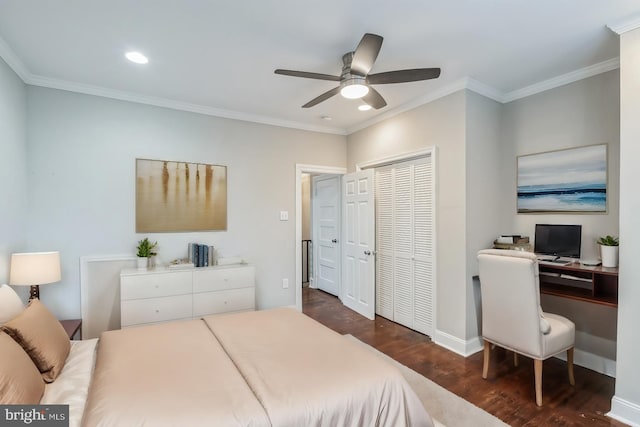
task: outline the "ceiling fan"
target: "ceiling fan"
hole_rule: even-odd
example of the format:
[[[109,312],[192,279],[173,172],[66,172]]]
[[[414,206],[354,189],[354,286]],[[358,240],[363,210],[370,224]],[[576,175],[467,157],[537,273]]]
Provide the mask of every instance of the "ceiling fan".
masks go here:
[[[400,70],[371,74],[369,73],[378,55],[382,45],[383,37],[375,34],[366,33],[361,40],[355,51],[344,54],[342,58],[343,64],[341,76],[337,76],[319,73],[280,69],[273,71],[277,74],[322,80],[326,80],[340,82],[338,86],[318,96],[302,106],[302,108],[310,108],[322,102],[339,93],[345,98],[356,99],[361,98],[367,104],[376,109],[380,109],[387,105],[386,100],[370,85],[411,82],[438,78],[441,72],[440,68],[423,68]]]

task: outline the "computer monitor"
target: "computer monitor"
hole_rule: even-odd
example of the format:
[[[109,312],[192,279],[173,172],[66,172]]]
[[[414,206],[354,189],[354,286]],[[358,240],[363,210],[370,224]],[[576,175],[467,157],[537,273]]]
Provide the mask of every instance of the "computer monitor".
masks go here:
[[[580,258],[581,246],[581,225],[542,224],[536,224],[534,247],[535,254],[552,255],[562,257]]]

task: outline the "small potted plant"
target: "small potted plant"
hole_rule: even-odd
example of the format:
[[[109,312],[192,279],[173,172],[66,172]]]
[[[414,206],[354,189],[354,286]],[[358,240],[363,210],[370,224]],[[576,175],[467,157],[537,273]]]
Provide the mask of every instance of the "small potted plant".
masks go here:
[[[608,234],[607,236],[599,238],[597,242],[600,245],[601,251],[602,267],[618,267],[618,257],[619,241],[618,237],[614,237]]]
[[[155,249],[157,245],[157,242],[151,242],[147,237],[142,240],[138,241],[137,249],[138,265],[138,269],[146,269],[148,266],[148,262],[149,258],[156,255]]]

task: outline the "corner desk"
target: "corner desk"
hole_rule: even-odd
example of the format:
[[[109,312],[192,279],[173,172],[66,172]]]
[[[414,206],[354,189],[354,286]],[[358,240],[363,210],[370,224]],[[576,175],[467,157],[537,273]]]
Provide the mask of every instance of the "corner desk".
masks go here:
[[[583,265],[577,262],[566,265],[552,265],[545,263],[539,263],[540,293],[594,303],[612,307],[618,307],[618,268],[597,266],[589,266]]]

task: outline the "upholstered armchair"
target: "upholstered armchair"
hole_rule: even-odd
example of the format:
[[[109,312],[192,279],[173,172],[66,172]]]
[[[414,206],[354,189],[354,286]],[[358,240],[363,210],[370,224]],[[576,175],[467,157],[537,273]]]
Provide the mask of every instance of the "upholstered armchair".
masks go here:
[[[514,361],[517,366],[517,353],[534,359],[535,389],[537,406],[542,406],[542,369],[544,360],[566,350],[569,379],[571,385],[575,384],[573,369],[573,356],[575,337],[575,324],[563,316],[543,312],[540,306],[539,279],[538,263],[535,254],[521,251],[488,249],[479,251],[478,255],[482,305],[482,334],[484,341],[484,350],[483,379],[487,377],[492,344],[514,352]]]

